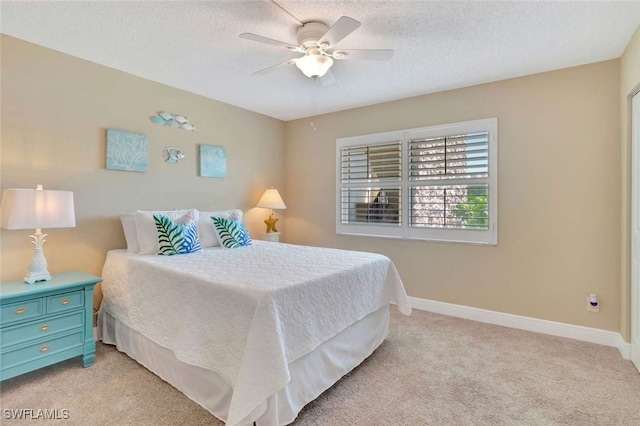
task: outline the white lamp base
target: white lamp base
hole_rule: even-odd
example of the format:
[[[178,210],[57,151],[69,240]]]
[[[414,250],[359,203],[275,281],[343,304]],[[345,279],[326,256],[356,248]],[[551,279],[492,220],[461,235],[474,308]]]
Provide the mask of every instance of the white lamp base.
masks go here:
[[[35,247],[34,254],[29,266],[29,270],[25,276],[24,281],[30,284],[39,281],[51,280],[52,278],[47,268],[48,265],[43,253],[42,246],[47,235],[41,233],[40,229],[36,229],[36,234],[30,236]]]
[[[48,271],[40,272],[33,272],[29,271],[25,276],[24,278],[24,282],[31,284],[38,281],[45,281],[53,279]]]

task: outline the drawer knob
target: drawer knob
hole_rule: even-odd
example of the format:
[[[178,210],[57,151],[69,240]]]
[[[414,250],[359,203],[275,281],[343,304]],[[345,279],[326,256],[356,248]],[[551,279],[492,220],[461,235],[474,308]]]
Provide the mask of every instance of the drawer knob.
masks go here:
[[[70,303],[70,299],[66,298],[64,299],[62,299],[61,302],[62,305],[66,305]]]
[[[40,329],[42,331],[46,331],[51,327],[47,324],[45,324],[41,326]]]
[[[40,352],[45,352],[49,350],[50,349],[50,345],[44,345],[40,348]]]
[[[22,314],[26,312],[27,308],[25,307],[15,308],[15,313],[19,315],[20,314]]]

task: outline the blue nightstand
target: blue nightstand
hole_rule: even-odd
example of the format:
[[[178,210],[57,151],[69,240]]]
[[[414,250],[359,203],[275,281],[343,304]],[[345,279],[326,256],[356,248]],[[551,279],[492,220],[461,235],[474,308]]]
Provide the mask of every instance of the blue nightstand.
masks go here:
[[[95,342],[93,336],[93,291],[96,284],[101,282],[101,278],[82,272],[73,271],[53,275],[52,280],[28,284],[20,280],[5,281],[0,283],[0,381],[74,357],[82,355],[82,367],[91,367],[95,358]]]

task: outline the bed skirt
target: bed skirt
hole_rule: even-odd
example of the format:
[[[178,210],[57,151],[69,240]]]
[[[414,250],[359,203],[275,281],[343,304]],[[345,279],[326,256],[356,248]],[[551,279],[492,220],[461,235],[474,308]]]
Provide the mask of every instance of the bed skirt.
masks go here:
[[[291,379],[287,385],[268,398],[266,411],[251,413],[249,418],[255,420],[257,426],[278,426],[292,423],[302,408],[317,397],[374,352],[387,336],[389,324],[389,305],[385,306],[370,314],[320,345],[313,351],[289,364],[289,368]],[[100,309],[98,317],[98,336],[106,344],[112,344],[177,389],[221,420],[226,420],[233,389],[215,372],[182,362],[176,358],[171,350],[159,345]]]

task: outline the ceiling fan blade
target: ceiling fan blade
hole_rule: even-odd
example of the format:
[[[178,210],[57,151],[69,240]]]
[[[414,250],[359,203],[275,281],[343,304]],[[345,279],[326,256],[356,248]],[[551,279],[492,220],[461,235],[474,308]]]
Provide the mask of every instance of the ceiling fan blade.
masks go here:
[[[327,44],[330,48],[336,45],[343,39],[354,31],[361,25],[359,21],[345,16],[343,16],[334,23],[318,42],[319,45]]]
[[[330,68],[325,74],[324,76],[320,78],[320,82],[322,86],[327,86],[332,84],[335,83],[336,79],[334,74],[332,72]]]
[[[304,23],[281,5],[274,0],[271,0],[273,4],[274,4],[290,16],[299,26],[303,26],[305,24]]]
[[[256,34],[250,33],[243,33],[239,35],[242,38],[262,43],[280,47],[284,47],[290,50],[294,51],[298,51],[299,47],[294,45],[265,37]]]
[[[267,74],[287,65],[292,65],[296,63],[297,59],[298,58],[295,58],[263,69],[252,73],[252,75],[257,76],[259,76]]]
[[[389,60],[393,57],[394,51],[391,49],[351,49],[347,50],[339,50],[332,53],[332,55],[335,59],[342,60]]]

